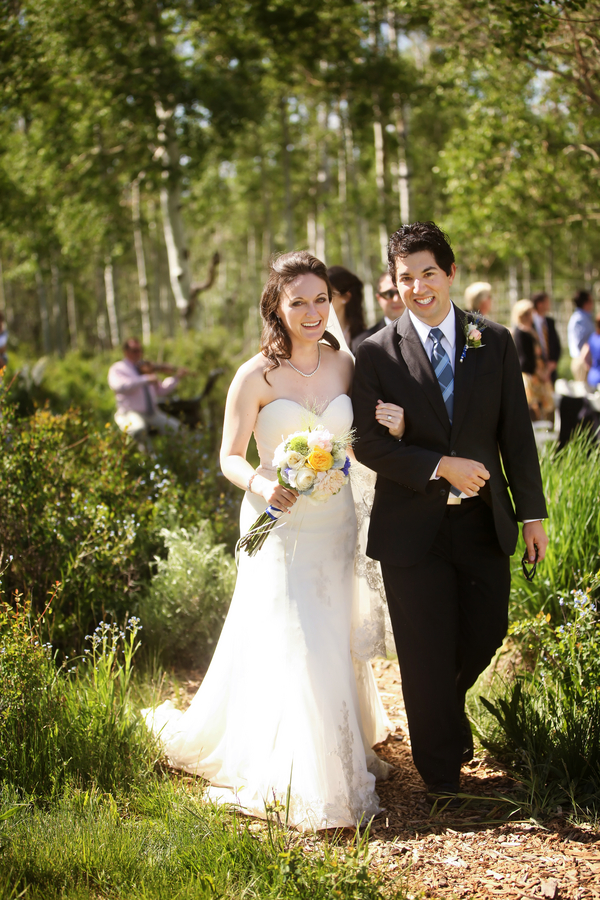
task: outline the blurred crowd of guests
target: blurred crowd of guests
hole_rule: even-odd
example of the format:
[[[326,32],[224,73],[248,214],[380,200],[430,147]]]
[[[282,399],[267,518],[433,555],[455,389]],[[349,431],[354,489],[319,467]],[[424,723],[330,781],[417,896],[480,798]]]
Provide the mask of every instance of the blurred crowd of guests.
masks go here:
[[[554,390],[562,347],[554,318],[550,315],[551,299],[548,293],[541,291],[526,299],[519,300],[513,307],[511,313],[512,332],[519,359],[532,420],[553,420],[555,407]],[[328,268],[328,274],[334,289],[333,304],[348,344],[354,353],[363,341],[403,314],[404,306],[388,272],[380,275],[377,283],[376,298],[383,315],[370,329],[365,327],[363,283],[357,276],[341,265]],[[572,375],[576,381],[585,383],[588,389],[595,390],[600,383],[600,316],[593,320],[594,301],[591,292],[580,290],[573,299],[574,311],[568,323],[568,343]],[[470,312],[493,318],[492,284],[479,281],[468,285],[464,293],[463,309]]]
[[[110,368],[108,381],[116,396],[117,408],[115,419],[119,427],[142,445],[150,431],[176,431],[180,424],[158,408],[157,401],[173,391],[181,378],[188,373],[184,369],[147,363],[143,360],[142,345],[134,338],[124,344],[124,358]],[[524,384],[532,420],[553,420],[555,405],[554,388],[562,347],[554,318],[550,315],[551,299],[547,292],[538,292],[530,298],[517,301],[511,309],[512,333],[521,367]],[[332,266],[327,270],[333,289],[333,304],[347,343],[354,354],[363,341],[400,317],[404,311],[404,305],[389,274],[385,272],[378,277],[375,296],[382,314],[373,326],[367,329],[365,319],[363,281],[343,266]],[[588,390],[595,391],[600,383],[600,315],[594,319],[594,301],[590,292],[581,289],[573,299],[574,310],[568,324],[568,344],[573,378],[578,382],[584,382]],[[467,286],[462,305],[466,311],[493,319],[492,285],[479,280]],[[2,343],[4,324],[0,313],[0,364],[6,341]],[[162,380],[158,378],[159,371],[170,376]]]

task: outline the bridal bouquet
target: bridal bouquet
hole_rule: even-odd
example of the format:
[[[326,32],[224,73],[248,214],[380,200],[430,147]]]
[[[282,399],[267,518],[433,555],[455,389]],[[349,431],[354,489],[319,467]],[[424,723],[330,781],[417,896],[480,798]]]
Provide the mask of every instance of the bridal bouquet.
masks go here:
[[[281,485],[295,489],[300,495],[308,497],[315,503],[325,502],[340,491],[349,480],[350,460],[346,452],[353,439],[352,431],[336,436],[321,425],[290,434],[275,450],[273,464],[277,469],[278,480]],[[252,557],[258,552],[283,511],[270,505],[256,520],[248,533],[241,538],[239,545]]]

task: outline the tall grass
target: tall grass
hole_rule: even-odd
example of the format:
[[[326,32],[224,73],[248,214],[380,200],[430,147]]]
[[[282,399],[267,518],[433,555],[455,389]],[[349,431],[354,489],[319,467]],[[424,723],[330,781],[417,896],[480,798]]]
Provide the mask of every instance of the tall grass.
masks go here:
[[[177,782],[156,782],[122,800],[107,797],[94,790],[74,792],[48,809],[17,808],[16,813],[2,822],[2,809],[15,809],[15,795],[0,796],[0,900],[23,896],[33,900],[74,900],[78,898],[121,897],[131,900],[186,900],[258,898],[312,898],[316,900],[379,900],[383,884],[368,870],[366,840],[349,848],[324,841],[310,851],[278,827],[256,830],[251,820],[204,803],[198,790]],[[400,892],[390,891],[389,896],[400,898]]]
[[[549,542],[545,560],[539,565],[535,579],[531,584],[524,578],[520,563],[525,547],[521,537],[512,565],[511,615],[515,619],[534,616],[540,611],[548,612],[557,623],[561,620],[559,600],[562,595],[588,584],[600,565],[600,445],[587,433],[578,433],[560,453],[555,449],[546,449],[541,459],[542,478],[548,509],[547,529]]]
[[[68,660],[57,670],[51,646],[41,644],[28,607],[2,604],[0,613],[0,784],[9,784],[31,797],[47,800],[60,796],[69,784],[123,791],[148,777],[152,769],[154,745],[142,722],[137,717],[131,701],[132,660],[138,646],[138,620],[130,619],[122,632],[116,625],[102,623],[88,639],[89,647],[82,660]]]

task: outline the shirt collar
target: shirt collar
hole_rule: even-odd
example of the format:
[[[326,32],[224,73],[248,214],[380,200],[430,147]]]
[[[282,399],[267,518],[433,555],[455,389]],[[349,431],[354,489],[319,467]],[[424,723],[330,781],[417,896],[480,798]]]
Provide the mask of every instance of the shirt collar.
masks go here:
[[[451,349],[455,348],[456,338],[456,321],[454,305],[452,303],[451,308],[445,319],[437,326],[431,326],[426,324],[416,317],[416,316],[409,308],[408,312],[411,320],[423,345],[425,345],[432,327],[437,327],[441,330]]]

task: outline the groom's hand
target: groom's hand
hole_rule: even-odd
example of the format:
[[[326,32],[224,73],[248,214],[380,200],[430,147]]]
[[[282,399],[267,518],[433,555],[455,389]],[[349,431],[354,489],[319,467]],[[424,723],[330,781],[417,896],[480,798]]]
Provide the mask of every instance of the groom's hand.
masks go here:
[[[480,489],[490,477],[490,474],[484,465],[474,460],[464,458],[443,456],[440,461],[437,471],[437,475],[447,480],[450,484],[469,497],[476,496]]]
[[[528,558],[531,564],[536,560],[536,547],[538,551],[538,561],[544,560],[546,550],[549,540],[541,521],[531,521],[523,524],[523,538],[527,546]]]

